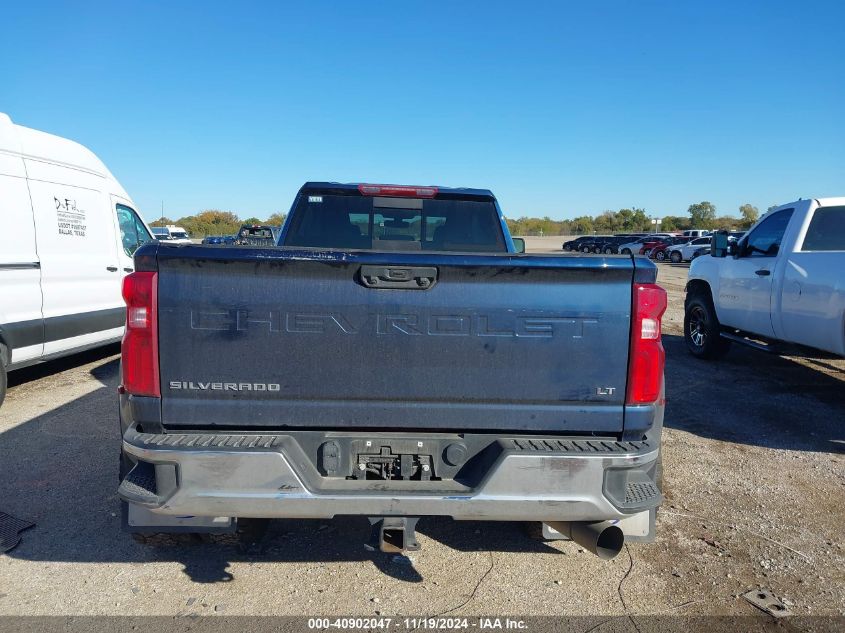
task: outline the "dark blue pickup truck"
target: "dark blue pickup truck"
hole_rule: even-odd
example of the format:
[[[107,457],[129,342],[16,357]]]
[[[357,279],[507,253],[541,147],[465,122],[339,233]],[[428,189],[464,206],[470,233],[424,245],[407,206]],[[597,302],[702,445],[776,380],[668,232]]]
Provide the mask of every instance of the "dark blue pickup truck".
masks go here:
[[[533,255],[518,253],[495,197],[487,190],[307,182],[299,192],[275,248],[144,245],[135,255],[136,272],[126,277],[127,332],[123,342],[120,405],[122,444],[120,496],[125,503],[126,528],[134,532],[234,530],[239,518],[329,518],[345,514],[369,516],[383,551],[415,549],[414,526],[418,517],[438,515],[459,519],[544,522],[546,534],[570,538],[606,558],[620,551],[624,538],[653,539],[655,511],[660,502],[659,453],[664,401],[660,320],[667,304],[651,261],[629,256]]]

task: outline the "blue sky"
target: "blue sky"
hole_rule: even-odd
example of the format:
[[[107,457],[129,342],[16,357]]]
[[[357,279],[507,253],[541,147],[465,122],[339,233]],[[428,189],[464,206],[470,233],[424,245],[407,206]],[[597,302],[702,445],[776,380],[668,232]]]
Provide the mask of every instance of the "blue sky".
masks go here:
[[[845,54],[842,43],[845,4],[838,2],[506,2],[338,2],[17,2],[4,5],[0,33],[0,108],[18,123],[78,140],[99,154],[149,219],[157,216],[163,199],[167,216],[174,218],[208,208],[230,209],[243,217],[287,210],[297,188],[307,179],[488,187],[494,190],[508,216],[543,215],[560,218],[636,205],[655,215],[678,214],[694,201],[711,200],[721,213],[734,213],[744,201],[764,208],[803,197],[845,195]]]

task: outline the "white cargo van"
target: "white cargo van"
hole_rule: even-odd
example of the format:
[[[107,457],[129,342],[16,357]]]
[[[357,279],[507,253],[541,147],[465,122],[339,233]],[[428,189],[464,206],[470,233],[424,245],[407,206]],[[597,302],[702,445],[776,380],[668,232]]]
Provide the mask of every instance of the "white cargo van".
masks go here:
[[[6,372],[30,364],[121,340],[124,331],[125,309],[121,295],[122,278],[133,269],[132,255],[139,245],[152,239],[151,232],[137,213],[131,199],[101,161],[91,151],[72,141],[14,124],[7,115],[0,113],[0,404],[5,394]]]
[[[187,244],[193,243],[187,231],[181,227],[173,225],[167,225],[163,227],[151,227],[154,238],[160,241],[167,241],[168,243]]]

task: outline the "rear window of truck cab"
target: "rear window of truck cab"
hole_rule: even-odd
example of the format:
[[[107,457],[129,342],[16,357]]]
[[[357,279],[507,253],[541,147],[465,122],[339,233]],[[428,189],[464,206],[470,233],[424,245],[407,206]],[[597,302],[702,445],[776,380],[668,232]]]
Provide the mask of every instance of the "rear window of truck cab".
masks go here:
[[[815,210],[806,234],[802,247],[802,251],[845,251],[845,206],[832,206],[830,207],[822,207]]]
[[[252,227],[243,227],[240,232],[241,237],[262,238],[272,238],[273,236],[271,227],[267,226],[254,226]]]
[[[311,195],[303,193],[298,198],[285,241],[286,246],[360,250],[403,251],[507,252],[496,205],[491,200],[473,200],[325,194]]]

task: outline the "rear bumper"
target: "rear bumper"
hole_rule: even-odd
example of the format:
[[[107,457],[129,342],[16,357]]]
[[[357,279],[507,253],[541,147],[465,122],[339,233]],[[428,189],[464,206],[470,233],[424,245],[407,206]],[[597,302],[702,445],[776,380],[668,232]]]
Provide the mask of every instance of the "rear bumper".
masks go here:
[[[132,426],[125,431],[122,450],[160,479],[155,495],[135,494],[130,486],[120,485],[120,497],[155,514],[172,516],[266,518],[331,518],[338,515],[390,516],[446,516],[461,520],[539,521],[592,521],[622,519],[655,508],[663,500],[652,479],[660,445],[656,442],[616,442],[612,440],[494,438],[491,447],[496,456],[473,486],[463,486],[457,481],[386,481],[320,477],[292,435],[250,435],[189,433],[161,434],[138,433]]]

